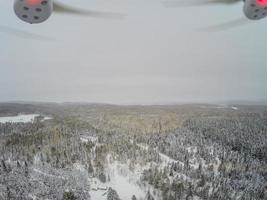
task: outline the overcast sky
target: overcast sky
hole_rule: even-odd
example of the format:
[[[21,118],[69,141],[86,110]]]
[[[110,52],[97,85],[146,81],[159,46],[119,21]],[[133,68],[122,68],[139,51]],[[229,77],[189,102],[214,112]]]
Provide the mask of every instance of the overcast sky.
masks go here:
[[[13,1],[0,1],[0,101],[61,101],[102,102],[120,104],[137,104],[216,101],[243,100],[250,101],[267,99],[267,19],[224,31],[203,31],[204,28],[242,17],[242,3],[230,6],[212,6],[169,8],[165,8],[159,0],[64,0],[68,5],[102,11],[109,11],[127,14],[124,20],[86,18],[54,14],[47,22],[37,25],[29,25],[18,20],[13,12]],[[31,40],[22,34],[18,36],[10,33],[5,27],[27,31],[37,36]]]

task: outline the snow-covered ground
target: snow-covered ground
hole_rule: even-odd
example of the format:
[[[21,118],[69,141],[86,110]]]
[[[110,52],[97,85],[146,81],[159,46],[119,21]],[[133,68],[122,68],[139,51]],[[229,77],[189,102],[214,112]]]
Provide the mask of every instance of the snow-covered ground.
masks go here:
[[[16,116],[14,116],[0,117],[0,123],[29,123],[27,122],[33,123],[36,116],[37,117],[41,115],[37,114],[20,114]],[[42,121],[48,120],[53,118],[51,118],[51,117],[45,116],[43,120]]]
[[[109,159],[108,164],[108,173],[110,178],[110,182],[108,184],[109,187],[111,187],[117,191],[121,199],[131,199],[134,194],[138,199],[144,199],[146,193],[136,184],[139,180],[140,175],[138,175],[134,173],[129,170],[129,166],[127,164],[123,164],[116,162],[118,161],[112,162]]]
[[[234,110],[238,110],[238,108],[234,106],[230,107]]]
[[[112,160],[109,154],[107,157],[108,162],[107,175],[109,177],[109,181],[105,183],[101,183],[97,178],[89,178],[91,189],[90,194],[92,199],[97,200],[106,200],[106,196],[107,190],[110,187],[117,191],[118,194],[121,199],[131,199],[134,194],[137,198],[139,200],[145,199],[145,197],[146,193],[145,188],[141,188],[137,183],[139,181],[140,175],[130,171],[129,167],[127,164],[123,164],[116,161],[112,161]]]
[[[82,135],[81,134],[80,139],[83,143],[86,143],[90,141],[90,142],[95,143],[98,141],[98,137],[94,136],[86,135]]]
[[[43,121],[54,119],[52,117],[46,116],[40,121],[44,122]]]

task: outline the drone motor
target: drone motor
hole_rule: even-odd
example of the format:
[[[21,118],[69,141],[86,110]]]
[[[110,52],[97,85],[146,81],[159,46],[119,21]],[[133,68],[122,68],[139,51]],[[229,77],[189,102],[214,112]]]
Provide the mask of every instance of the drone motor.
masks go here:
[[[263,18],[267,16],[267,0],[245,0],[244,4],[244,8],[243,8],[245,16],[248,18],[252,20],[258,20]]]
[[[15,0],[14,7],[15,14],[22,20],[28,23],[33,24],[44,22],[46,20],[51,16],[53,9],[53,5],[52,0]]]

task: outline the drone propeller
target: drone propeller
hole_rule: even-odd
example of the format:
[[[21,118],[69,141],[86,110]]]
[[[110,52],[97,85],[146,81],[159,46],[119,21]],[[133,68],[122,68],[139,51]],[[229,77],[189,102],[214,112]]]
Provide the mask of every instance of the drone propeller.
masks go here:
[[[66,5],[58,2],[54,2],[53,5],[53,11],[56,13],[63,14],[67,14],[76,15],[92,17],[101,18],[108,18],[117,19],[121,19],[125,16],[124,15],[119,13],[103,12],[95,11],[91,10],[87,10],[75,8]]]
[[[215,5],[232,5],[240,2],[243,0],[183,0],[181,1],[178,0],[174,1],[168,1],[163,4],[168,7],[187,7],[196,6]],[[247,19],[243,17],[238,19],[237,19],[220,24],[207,27],[199,29],[202,31],[209,32],[214,32],[226,30],[234,28],[248,24],[251,22]]]
[[[41,35],[40,35],[32,33],[17,29],[5,26],[0,25],[0,33],[2,33],[10,35],[21,38],[26,39],[31,39],[45,41],[49,41],[52,39]]]
[[[168,1],[164,2],[165,6],[170,7],[188,7],[195,6],[212,5],[220,4],[231,5],[239,2],[242,0],[188,0],[184,1]]]
[[[206,32],[215,32],[227,30],[241,26],[247,25],[247,24],[251,23],[251,21],[247,19],[242,17],[242,18],[237,19],[223,23],[202,28],[199,30]]]

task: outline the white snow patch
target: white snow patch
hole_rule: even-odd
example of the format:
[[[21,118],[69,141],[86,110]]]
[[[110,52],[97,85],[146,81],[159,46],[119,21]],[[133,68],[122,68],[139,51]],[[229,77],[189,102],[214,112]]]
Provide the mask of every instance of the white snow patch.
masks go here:
[[[98,137],[85,135],[81,135],[80,138],[81,141],[85,143],[89,142],[90,140],[92,143],[96,143],[98,141]]]
[[[111,181],[109,181],[105,183],[101,183],[98,179],[94,178],[89,178],[90,186],[91,189],[90,194],[92,199],[97,200],[106,200],[107,191],[109,187],[113,188],[118,194],[121,200],[122,199],[131,199],[134,194],[138,199],[144,199],[147,192],[137,184],[138,180],[139,182],[140,174],[135,174],[134,172],[130,171],[129,167],[127,164],[123,164],[116,161],[110,161],[112,160],[110,155],[107,156],[108,165],[106,173],[110,180]]]
[[[74,169],[78,170],[78,171],[82,172],[86,171],[86,170],[83,165],[82,165],[79,163],[74,163],[73,165]]]
[[[228,106],[223,104],[221,104],[215,107],[218,109],[223,109],[228,108]]]
[[[188,147],[185,149],[189,152],[187,153],[192,153],[196,154],[197,152],[197,147]]]
[[[14,116],[0,117],[0,123],[29,123],[27,122],[33,123],[35,118],[41,115],[37,114],[20,114],[16,116]],[[49,120],[53,118],[46,116],[42,119],[42,122],[46,120]]]
[[[149,147],[148,145],[144,144],[138,144],[136,145],[142,149],[147,151]]]
[[[20,114],[16,116],[0,117],[0,123],[20,123],[18,122],[25,123],[30,122],[32,123],[34,121],[35,117],[40,116],[37,114],[28,114],[24,115]]]
[[[91,198],[91,199],[98,200],[106,200],[107,199],[106,196],[106,192],[100,191],[91,191],[90,193],[89,191]]]
[[[238,108],[234,106],[230,107],[234,110],[238,110]]]
[[[135,174],[131,172],[126,164],[119,164],[119,163],[115,161],[115,162],[109,164],[108,171],[109,169],[110,182],[106,186],[111,187],[117,191],[120,198],[123,199],[131,199],[134,194],[138,199],[144,198],[146,193],[136,184],[136,178],[138,178]]]
[[[219,166],[221,165],[221,161],[217,155],[216,159],[216,163],[212,166],[214,166],[214,172],[215,176],[218,176],[219,174]]]
[[[41,120],[42,122],[53,119],[52,117],[46,116]]]
[[[28,197],[32,199],[32,200],[36,200],[38,198],[36,196],[30,193],[29,195],[28,193]]]

